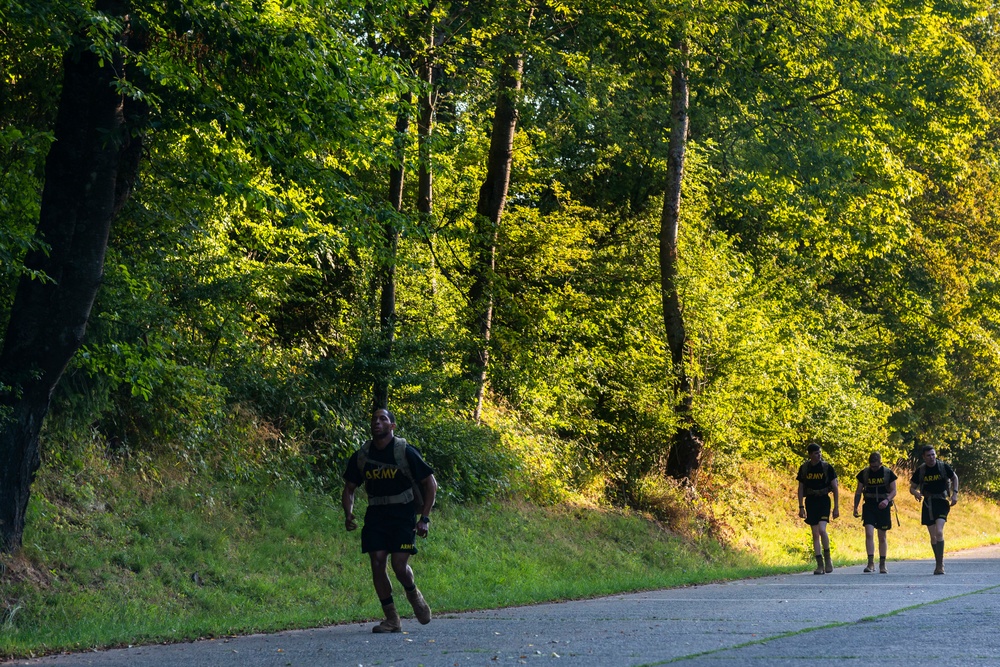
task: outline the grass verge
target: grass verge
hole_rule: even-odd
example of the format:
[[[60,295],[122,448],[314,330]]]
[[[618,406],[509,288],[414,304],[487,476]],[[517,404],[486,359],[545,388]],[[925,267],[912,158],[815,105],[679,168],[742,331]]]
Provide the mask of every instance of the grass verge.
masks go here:
[[[281,487],[265,493],[215,487],[198,478],[152,484],[123,476],[107,476],[84,483],[43,478],[32,501],[24,548],[17,556],[0,559],[0,657],[29,656],[61,651],[307,627],[377,618],[381,612],[371,588],[367,558],[360,553],[358,534],[344,532],[338,499]],[[469,505],[443,504],[435,511],[431,538],[420,542],[421,553],[412,560],[419,583],[437,612],[489,608],[675,586],[810,568],[808,531],[795,515],[794,491],[785,474],[748,467],[736,482],[716,483],[712,493],[720,540],[699,531],[697,522],[675,526],[683,535],[641,513],[570,504],[542,507],[513,501]],[[1000,542],[1000,512],[994,504],[966,496],[947,529],[949,549]],[[926,534],[903,497],[899,515],[905,526],[890,535],[890,558],[930,557]],[[859,562],[864,556],[863,532],[848,516],[850,499],[845,494],[844,517],[831,525],[837,563]]]

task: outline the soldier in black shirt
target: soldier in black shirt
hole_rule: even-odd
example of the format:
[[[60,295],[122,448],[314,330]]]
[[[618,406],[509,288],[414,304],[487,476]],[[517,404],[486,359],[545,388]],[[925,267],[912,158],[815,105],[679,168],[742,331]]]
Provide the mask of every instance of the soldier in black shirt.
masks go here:
[[[839,491],[836,470],[830,464],[823,460],[820,446],[813,442],[806,448],[810,459],[802,465],[797,473],[799,511],[800,515],[812,529],[813,544],[817,567],[813,574],[819,575],[832,572],[833,568],[830,552],[827,524],[831,517],[830,493],[833,493],[832,519],[839,518]]]
[[[362,531],[362,551],[369,554],[375,589],[383,608],[385,620],[372,628],[374,633],[393,633],[401,631],[401,621],[392,597],[392,585],[387,573],[387,564],[390,559],[394,574],[403,587],[419,622],[425,624],[430,622],[432,612],[415,584],[413,571],[408,562],[409,557],[416,553],[415,536],[427,537],[429,530],[429,515],[434,503],[437,487],[433,472],[416,449],[394,434],[395,418],[388,409],[377,409],[373,414],[371,424],[372,439],[351,456],[344,473],[345,486],[342,496],[346,530],[351,531],[357,528],[353,511],[356,488],[364,484],[369,500]]]
[[[866,534],[866,543],[868,563],[863,572],[868,573],[875,572],[874,559],[874,532],[878,530],[879,560],[879,572],[883,574],[887,573],[886,561],[887,545],[887,531],[891,529],[892,523],[890,508],[896,495],[896,475],[890,468],[883,466],[880,452],[871,452],[868,466],[856,475],[858,484],[854,499],[854,517],[861,517]],[[864,498],[863,511],[859,514],[858,507],[862,497]]]
[[[921,504],[921,523],[927,526],[936,563],[934,574],[942,576],[945,572],[943,566],[944,543],[943,530],[951,507],[957,504],[959,480],[953,469],[947,464],[937,459],[933,446],[925,445],[921,451],[923,462],[912,474],[910,484],[910,491]]]

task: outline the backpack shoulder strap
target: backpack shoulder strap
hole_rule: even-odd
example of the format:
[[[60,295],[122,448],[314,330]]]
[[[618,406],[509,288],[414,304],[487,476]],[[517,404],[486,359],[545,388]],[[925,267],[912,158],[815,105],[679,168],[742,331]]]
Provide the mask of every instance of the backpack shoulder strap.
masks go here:
[[[357,458],[357,463],[359,471],[363,472],[368,459],[372,441],[368,439],[359,450]]]
[[[953,488],[953,481],[952,477],[946,477],[945,465],[944,462],[939,459],[938,458],[937,463],[939,472],[941,477],[946,483],[946,493],[950,496],[952,492]]]
[[[872,489],[877,488],[877,486],[873,487],[871,483],[871,470],[870,466],[865,466],[861,473],[862,479],[863,492],[865,499],[874,498],[877,502],[878,498],[878,493]]]
[[[412,482],[413,477],[406,454],[408,444],[406,440],[398,437],[394,437],[393,448],[394,446],[394,458],[397,466],[404,475]]]
[[[408,444],[404,438],[394,437],[394,455],[397,467],[410,483],[414,498],[419,508],[423,505],[423,495],[421,487],[414,478],[406,453]]]

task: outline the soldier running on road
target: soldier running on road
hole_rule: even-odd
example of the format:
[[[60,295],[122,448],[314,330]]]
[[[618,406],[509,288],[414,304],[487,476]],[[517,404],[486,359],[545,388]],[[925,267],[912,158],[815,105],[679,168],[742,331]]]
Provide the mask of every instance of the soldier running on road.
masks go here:
[[[371,439],[350,458],[344,473],[345,485],[342,496],[346,530],[351,531],[357,528],[353,511],[356,488],[364,483],[369,500],[361,535],[362,551],[370,556],[373,583],[386,619],[371,629],[375,633],[401,633],[401,620],[394,603],[391,582],[387,574],[387,563],[390,559],[393,572],[402,586],[419,622],[425,624],[431,621],[431,611],[415,583],[413,571],[408,563],[409,556],[416,553],[415,536],[428,537],[430,515],[438,487],[432,471],[415,448],[394,435],[395,419],[389,409],[374,410],[371,422]],[[416,515],[419,510],[422,514],[418,522]]]
[[[854,497],[854,517],[861,517],[865,530],[868,562],[863,572],[872,574],[875,570],[874,561],[874,532],[878,530],[879,564],[879,573],[886,574],[887,532],[892,527],[891,506],[897,492],[896,485],[897,476],[890,468],[883,466],[880,453],[872,452],[869,458],[869,465],[857,474],[858,487]],[[864,502],[862,511],[859,515],[858,508],[863,495]]]
[[[920,451],[924,462],[914,471],[910,481],[910,491],[921,504],[921,524],[927,526],[936,563],[933,574],[938,575],[946,574],[943,566],[944,544],[943,530],[951,507],[957,504],[959,480],[953,469],[947,464],[937,459],[934,447],[926,444]]]

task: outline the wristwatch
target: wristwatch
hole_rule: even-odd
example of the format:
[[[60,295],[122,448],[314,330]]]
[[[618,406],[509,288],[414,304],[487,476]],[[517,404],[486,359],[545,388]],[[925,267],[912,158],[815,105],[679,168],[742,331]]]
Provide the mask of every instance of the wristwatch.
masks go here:
[[[427,515],[422,515],[419,520],[418,523],[430,523],[430,519]]]

